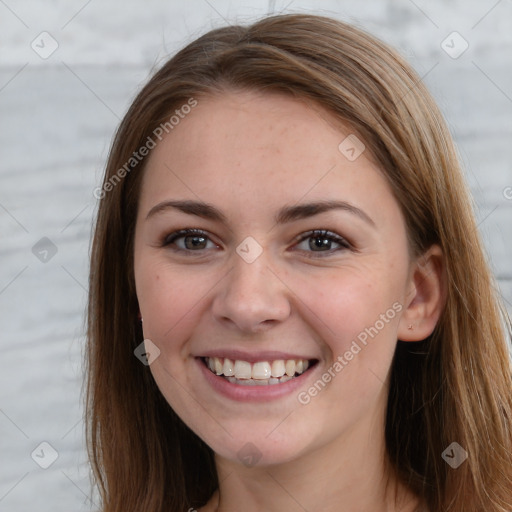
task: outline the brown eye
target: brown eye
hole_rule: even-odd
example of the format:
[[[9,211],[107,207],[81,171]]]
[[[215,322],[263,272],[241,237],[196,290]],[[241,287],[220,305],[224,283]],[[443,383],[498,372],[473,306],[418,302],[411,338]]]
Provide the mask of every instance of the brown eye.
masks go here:
[[[175,250],[182,251],[197,251],[218,247],[209,238],[206,233],[200,230],[192,229],[185,229],[170,234],[165,239],[162,245],[165,246],[174,246]]]
[[[185,248],[190,249],[201,249],[206,248],[207,242],[207,238],[203,236],[194,235],[192,236],[188,236],[182,237],[184,242]]]
[[[301,237],[299,242],[296,247],[297,250],[308,252],[323,253],[331,254],[341,250],[350,249],[350,244],[342,237],[329,231],[321,230],[316,230],[311,232],[306,233]]]
[[[332,244],[336,242],[326,237],[311,237],[307,240],[309,240],[309,248],[314,251],[319,250],[328,250],[332,249]]]

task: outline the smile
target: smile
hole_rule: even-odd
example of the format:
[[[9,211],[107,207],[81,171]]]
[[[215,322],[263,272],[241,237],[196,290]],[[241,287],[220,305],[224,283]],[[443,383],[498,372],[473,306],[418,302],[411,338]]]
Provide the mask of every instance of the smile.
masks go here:
[[[225,378],[229,383],[247,386],[261,386],[282,384],[301,375],[310,368],[315,361],[311,361],[304,359],[294,359],[267,361],[260,361],[252,363],[242,360],[233,360],[228,358],[210,357],[204,357],[203,362],[212,373],[216,375]]]

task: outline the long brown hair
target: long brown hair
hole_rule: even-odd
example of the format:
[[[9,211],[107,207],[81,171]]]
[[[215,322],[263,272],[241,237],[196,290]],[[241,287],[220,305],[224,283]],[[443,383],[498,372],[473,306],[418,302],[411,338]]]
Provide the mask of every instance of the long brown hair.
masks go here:
[[[501,303],[488,267],[452,140],[442,117],[418,76],[397,54],[377,39],[354,27],[332,19],[309,15],[281,15],[265,18],[248,27],[234,26],[213,30],[182,49],[158,71],[136,97],[117,131],[106,169],[92,247],[88,317],[88,341],[87,434],[91,462],[105,512],[145,512],[182,511],[203,505],[218,486],[212,450],[183,424],[159,392],[149,370],[132,353],[142,340],[133,275],[133,250],[134,228],[145,159],[132,157],[179,106],[228,90],[242,89],[279,92],[315,102],[358,133],[386,176],[404,215],[412,254],[419,255],[436,243],[443,249],[446,272],[447,303],[433,335],[419,344],[398,342],[392,367],[386,424],[387,454],[402,481],[422,498],[431,512],[510,512],[512,508],[512,370],[507,346],[511,324]],[[458,469],[450,468],[441,455],[453,441],[461,445],[469,456]]]

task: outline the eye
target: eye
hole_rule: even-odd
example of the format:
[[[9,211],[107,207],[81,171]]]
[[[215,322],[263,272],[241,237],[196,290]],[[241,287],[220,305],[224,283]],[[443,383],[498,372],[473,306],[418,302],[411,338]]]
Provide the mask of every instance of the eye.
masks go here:
[[[207,233],[199,229],[192,229],[183,229],[172,233],[166,236],[163,242],[162,247],[174,246],[172,250],[191,252],[200,252],[205,249],[210,249],[219,247],[211,241]]]
[[[332,253],[352,248],[347,240],[333,232],[325,230],[314,230],[300,235],[299,242],[294,249],[306,252],[325,253],[326,256],[331,255]],[[318,254],[321,258],[323,255]]]

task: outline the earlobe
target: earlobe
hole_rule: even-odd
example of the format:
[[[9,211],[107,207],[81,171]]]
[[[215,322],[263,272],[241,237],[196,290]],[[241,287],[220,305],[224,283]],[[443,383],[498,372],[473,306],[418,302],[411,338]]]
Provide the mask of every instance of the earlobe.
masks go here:
[[[445,304],[445,273],[442,250],[438,245],[433,245],[411,265],[411,272],[408,285],[411,290],[406,297],[402,316],[399,323],[398,338],[403,341],[420,341],[426,339],[433,331],[440,317]]]

